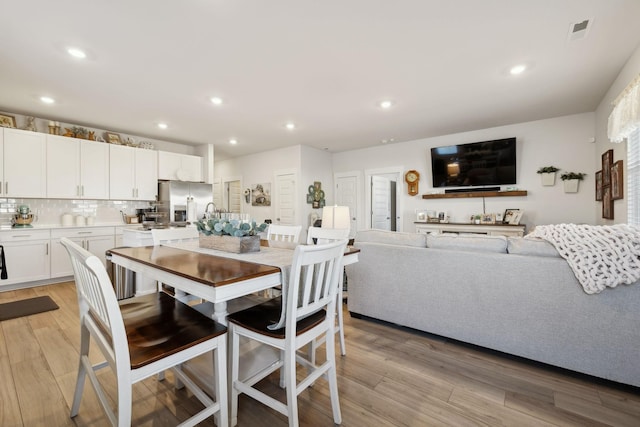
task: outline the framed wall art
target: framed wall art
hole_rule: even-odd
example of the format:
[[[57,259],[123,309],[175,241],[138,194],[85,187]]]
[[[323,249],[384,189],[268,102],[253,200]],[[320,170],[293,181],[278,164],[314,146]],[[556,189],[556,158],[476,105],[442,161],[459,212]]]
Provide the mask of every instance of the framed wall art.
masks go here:
[[[252,206],[271,206],[271,193],[270,195],[271,183],[264,183],[262,184],[256,184],[251,187],[251,202]]]
[[[603,186],[602,212],[602,217],[606,219],[614,219],[613,203],[611,189],[611,185],[606,185],[608,186]]]
[[[595,200],[598,201],[602,201],[603,194],[602,181],[602,177],[603,175],[602,170],[595,172]]]
[[[616,200],[623,199],[623,190],[624,186],[623,175],[623,161],[618,159],[613,165],[611,169],[611,192],[612,200]]]
[[[610,185],[611,175],[611,169],[613,162],[613,149],[610,149],[602,154],[602,185],[605,186]]]

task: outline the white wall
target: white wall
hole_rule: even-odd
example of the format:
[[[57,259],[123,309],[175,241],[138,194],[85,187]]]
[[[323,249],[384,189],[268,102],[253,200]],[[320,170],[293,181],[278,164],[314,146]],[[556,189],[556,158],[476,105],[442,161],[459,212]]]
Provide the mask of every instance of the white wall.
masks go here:
[[[626,177],[627,160],[626,155],[626,142],[617,144],[610,142],[607,136],[608,118],[613,108],[611,104],[625,88],[640,72],[640,45],[630,58],[600,103],[596,111],[596,156],[594,161],[596,170],[601,170],[601,154],[610,149],[614,149],[614,161],[623,160],[623,164],[624,168],[623,177]],[[627,223],[627,199],[625,198],[614,202],[614,220],[609,220],[603,219],[601,215],[602,204],[597,202],[596,211],[596,216],[598,224]]]
[[[215,163],[214,172],[215,179],[237,178],[241,180],[241,188],[247,188],[256,184],[271,183],[272,197],[275,190],[274,172],[281,170],[296,170],[299,175],[301,146],[294,146],[246,156],[224,160]],[[275,207],[273,202],[271,206],[253,206],[242,201],[242,212],[247,213],[259,223],[267,219],[275,220]],[[299,180],[300,186],[299,192],[306,191],[306,186],[302,189],[304,183]],[[301,222],[301,214],[297,222]]]
[[[468,222],[470,214],[483,213],[483,199],[422,199],[420,195],[435,191],[431,186],[431,170],[429,152],[431,147],[473,142],[515,136],[518,142],[518,189],[529,191],[527,197],[485,198],[485,213],[497,213],[509,208],[524,209],[523,223],[530,229],[539,224],[570,222],[595,224],[594,171],[595,144],[590,141],[595,135],[595,113],[580,114],[450,135],[333,154],[333,165],[334,173],[357,170],[374,169],[399,166],[404,170],[415,169],[420,172],[419,195],[414,197],[408,196],[406,192],[406,183],[399,197],[403,198],[402,218],[404,231],[415,231],[414,222],[416,208],[448,212],[452,222]],[[587,174],[578,193],[564,193],[560,180],[552,187],[541,187],[539,174],[535,173],[540,166],[555,165],[564,171],[583,172]],[[364,188],[360,200],[364,202]]]
[[[301,241],[306,241],[306,229],[311,225],[310,221],[310,217],[312,213],[322,218],[322,209],[313,209],[311,204],[306,204],[306,195],[308,192],[308,187],[316,181],[320,181],[322,190],[325,192],[325,201],[327,205],[335,205],[335,193],[333,181],[332,154],[327,151],[317,149],[305,146],[301,146],[300,203],[302,214],[302,220],[303,232],[301,235]]]

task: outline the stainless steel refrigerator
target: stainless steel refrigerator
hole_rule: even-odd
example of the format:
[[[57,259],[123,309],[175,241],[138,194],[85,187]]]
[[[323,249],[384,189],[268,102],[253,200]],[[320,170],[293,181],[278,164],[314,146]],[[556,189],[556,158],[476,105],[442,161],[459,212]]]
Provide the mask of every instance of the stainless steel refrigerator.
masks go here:
[[[200,219],[204,216],[207,205],[213,201],[213,189],[212,184],[180,181],[158,181],[158,188],[159,202],[158,211],[167,213],[163,216],[168,219],[169,225],[186,225],[188,213],[189,204],[193,202],[195,213],[195,220]]]

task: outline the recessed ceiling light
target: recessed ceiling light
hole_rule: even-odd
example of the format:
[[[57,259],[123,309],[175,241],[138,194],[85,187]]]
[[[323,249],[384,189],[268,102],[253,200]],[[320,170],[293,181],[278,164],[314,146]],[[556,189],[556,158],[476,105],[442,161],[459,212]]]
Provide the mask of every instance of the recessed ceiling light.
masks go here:
[[[289,130],[294,130],[296,127],[294,123],[288,123],[284,126]]]
[[[41,102],[45,103],[46,104],[52,104],[56,101],[52,98],[47,96],[43,96],[41,97],[40,98]]]
[[[86,53],[80,49],[71,47],[73,48],[67,48],[67,53],[75,58],[84,59],[87,57]]]
[[[167,129],[168,127],[169,126],[165,123],[158,123],[157,127],[158,126],[161,129]]]
[[[235,139],[230,139],[229,142],[229,144],[234,145],[238,144],[237,143],[237,140]]]
[[[526,65],[522,64],[514,66],[510,70],[510,74],[515,75],[517,75],[523,73],[526,69],[527,68]]]
[[[215,105],[221,105],[223,102],[222,98],[218,97],[213,97],[209,100]]]
[[[379,103],[380,107],[384,109],[388,109],[392,106],[392,102],[388,100],[386,100]]]

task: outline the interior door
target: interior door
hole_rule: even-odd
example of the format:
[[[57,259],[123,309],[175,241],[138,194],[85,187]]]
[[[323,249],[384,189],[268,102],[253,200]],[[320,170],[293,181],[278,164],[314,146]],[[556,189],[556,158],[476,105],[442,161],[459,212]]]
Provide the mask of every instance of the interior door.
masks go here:
[[[295,225],[295,202],[296,182],[294,173],[286,173],[284,174],[276,175],[276,201],[276,219],[275,223],[285,225]]]
[[[391,181],[387,178],[382,176],[374,175],[371,178],[371,220],[372,228],[390,231],[391,229],[391,191],[390,193]]]
[[[344,176],[336,178],[336,203],[340,206],[348,206],[350,214],[350,232],[349,237],[354,238],[358,229],[358,223],[357,218],[358,206],[357,202],[358,198],[357,180],[357,176]]]
[[[234,181],[230,181],[225,183],[226,187],[226,194],[227,196],[226,205],[229,212],[237,213],[241,213],[241,192],[240,183],[239,179]]]

